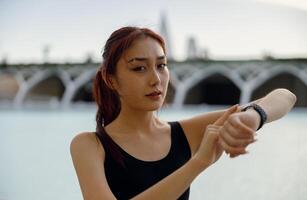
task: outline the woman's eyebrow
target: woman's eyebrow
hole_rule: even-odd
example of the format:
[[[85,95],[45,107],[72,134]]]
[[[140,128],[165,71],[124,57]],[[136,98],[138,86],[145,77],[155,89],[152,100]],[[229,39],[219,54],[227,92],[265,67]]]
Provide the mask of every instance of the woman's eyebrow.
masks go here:
[[[145,57],[135,57],[133,58],[129,60],[128,59],[128,63],[135,61],[146,61],[149,59]],[[158,55],[157,60],[161,60],[165,59],[165,58],[164,54],[163,56],[159,56]]]

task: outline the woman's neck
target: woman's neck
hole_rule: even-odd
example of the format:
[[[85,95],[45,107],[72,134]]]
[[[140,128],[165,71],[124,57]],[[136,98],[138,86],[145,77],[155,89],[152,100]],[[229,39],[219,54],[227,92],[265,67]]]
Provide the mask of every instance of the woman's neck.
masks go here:
[[[150,133],[154,132],[161,123],[160,121],[155,115],[154,111],[135,110],[131,110],[123,108],[122,108],[117,118],[110,124],[110,128],[114,130],[117,130],[121,132],[126,132],[139,134]]]

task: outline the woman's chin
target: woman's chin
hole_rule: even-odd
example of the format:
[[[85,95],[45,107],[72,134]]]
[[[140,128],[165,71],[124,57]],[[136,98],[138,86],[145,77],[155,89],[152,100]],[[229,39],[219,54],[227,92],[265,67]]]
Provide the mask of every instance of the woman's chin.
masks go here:
[[[147,106],[149,107],[145,110],[151,111],[155,111],[160,109],[163,105],[162,101],[161,103],[158,103]]]

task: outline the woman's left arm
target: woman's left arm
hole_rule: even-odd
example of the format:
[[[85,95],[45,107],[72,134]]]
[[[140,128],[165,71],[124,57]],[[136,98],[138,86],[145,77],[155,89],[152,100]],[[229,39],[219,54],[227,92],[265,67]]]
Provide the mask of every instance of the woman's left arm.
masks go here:
[[[254,103],[258,104],[267,114],[267,119],[266,123],[268,123],[277,120],[281,118],[285,115],[292,109],[295,104],[296,100],[296,96],[293,93],[286,89],[280,88],[281,89],[276,89],[272,91],[264,97],[260,99],[255,102]],[[243,105],[245,106],[240,106],[241,109],[247,105]]]
[[[266,123],[271,122],[280,118],[287,114],[291,110],[294,105],[296,101],[296,97],[293,93],[286,89],[280,88],[272,91],[270,93],[263,97],[247,104],[239,106],[240,110],[249,104],[254,103],[258,104],[267,114],[267,119]],[[222,110],[220,111],[216,111],[203,114],[184,120],[180,121],[189,141],[191,148],[193,154],[197,149],[201,140],[206,129],[207,125],[212,124],[227,110]],[[260,117],[258,113],[252,109],[248,109],[244,115],[248,115],[251,120],[247,120],[252,123],[248,123],[250,128],[254,130],[258,128],[260,121]],[[236,116],[231,118],[237,118]],[[239,118],[243,118],[242,116]]]

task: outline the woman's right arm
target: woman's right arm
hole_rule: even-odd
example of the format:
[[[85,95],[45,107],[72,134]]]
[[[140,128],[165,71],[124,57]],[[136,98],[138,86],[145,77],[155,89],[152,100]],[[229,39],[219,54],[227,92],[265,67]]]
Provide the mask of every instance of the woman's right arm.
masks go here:
[[[178,169],[146,190],[131,199],[138,200],[158,199],[161,200],[178,199],[181,195],[191,184],[196,177],[218,159],[219,155],[218,144],[219,133],[217,128],[208,126],[204,134],[204,137],[197,152],[192,157],[188,162]],[[100,200],[105,199],[110,200],[115,198],[110,189],[107,183],[104,171],[104,164],[105,153],[101,143],[97,142],[93,134],[87,133],[83,133],[78,135],[72,140],[70,150],[71,148],[71,154],[76,171],[83,196],[85,200]],[[231,113],[235,112],[235,108],[231,108],[218,119],[219,123],[223,124]]]
[[[70,150],[73,163],[74,167],[75,168],[80,186],[84,200],[112,200],[116,199],[109,187],[107,183],[104,171],[104,164],[105,153],[100,143],[96,141],[95,135],[92,133],[81,133],[74,137],[70,145]]]

